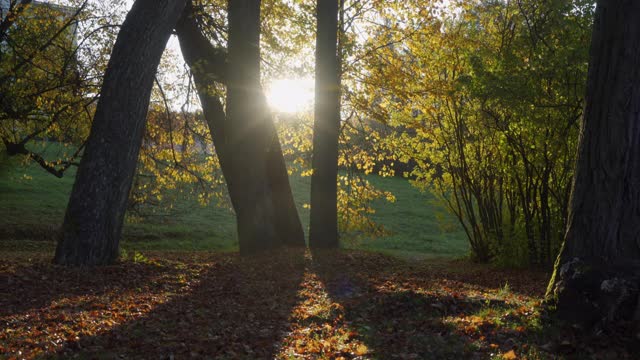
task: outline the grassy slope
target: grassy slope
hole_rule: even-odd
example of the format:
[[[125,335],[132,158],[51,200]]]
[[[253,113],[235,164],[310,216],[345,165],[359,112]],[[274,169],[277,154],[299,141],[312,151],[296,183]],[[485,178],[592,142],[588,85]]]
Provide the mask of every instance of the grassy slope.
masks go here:
[[[468,246],[463,233],[450,217],[440,214],[440,223],[445,222],[444,228],[435,218],[439,210],[430,194],[421,194],[402,179],[371,176],[370,180],[376,185],[395,194],[397,202],[391,204],[381,200],[374,205],[377,211],[373,220],[384,225],[393,235],[383,238],[362,240],[357,243],[345,241],[347,247],[387,252],[399,255],[416,257],[458,257],[467,254]],[[0,236],[4,248],[54,247],[52,235],[62,220],[67,200],[73,182],[74,174],[71,170],[61,179],[55,178],[36,166],[20,166],[16,159],[2,159],[0,166]],[[174,204],[174,211],[169,215],[152,216],[139,223],[127,223],[124,230],[123,248],[127,250],[217,250],[227,251],[237,249],[235,225],[232,213],[227,209],[217,207],[213,204],[203,208],[192,198],[184,198]],[[308,211],[301,206],[309,201],[309,179],[292,175],[291,182],[304,226],[308,226]]]
[[[13,158],[9,165],[3,164],[0,168],[0,236],[4,241],[3,247],[14,245],[19,248],[34,246],[44,246],[41,240],[36,245],[28,243],[30,239],[46,240],[46,246],[55,246],[50,235],[61,223],[75,175],[75,171],[68,171],[62,179],[53,177],[35,165],[21,166]],[[170,213],[164,212],[149,217],[143,222],[129,222],[125,225],[123,247],[128,250],[234,250],[237,246],[235,239],[235,226],[232,213],[227,209],[214,206],[201,207],[195,199],[186,198],[175,203],[174,208]]]
[[[384,178],[377,176],[372,176],[368,179],[377,187],[392,192],[396,197],[396,203],[388,203],[382,200],[377,201],[374,205],[376,213],[373,217],[374,221],[383,224],[387,230],[391,231],[391,236],[365,241],[357,246],[369,250],[384,251],[399,255],[415,257],[458,257],[466,255],[469,250],[468,242],[462,229],[453,217],[445,211],[436,201],[433,195],[429,193],[421,193],[409,184],[407,180],[396,178]]]

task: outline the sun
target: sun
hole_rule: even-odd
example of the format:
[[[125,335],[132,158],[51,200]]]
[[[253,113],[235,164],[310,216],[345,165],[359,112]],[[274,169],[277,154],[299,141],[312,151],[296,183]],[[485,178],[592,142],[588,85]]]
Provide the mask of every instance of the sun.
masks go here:
[[[295,79],[280,79],[272,81],[267,89],[267,100],[272,110],[276,112],[285,113],[296,113],[308,111],[312,108],[314,99],[314,80],[306,78],[299,78]]]

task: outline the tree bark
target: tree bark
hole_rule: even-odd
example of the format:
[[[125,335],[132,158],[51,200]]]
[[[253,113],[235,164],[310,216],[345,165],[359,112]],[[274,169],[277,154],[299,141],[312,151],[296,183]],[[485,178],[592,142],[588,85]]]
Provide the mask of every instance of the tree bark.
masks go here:
[[[231,188],[236,188],[236,213],[240,250],[241,254],[249,254],[277,248],[289,242],[299,246],[302,232],[301,228],[296,228],[299,223],[299,218],[288,218],[277,213],[283,205],[292,206],[286,213],[290,215],[294,213],[292,198],[288,201],[281,198],[290,190],[287,177],[282,176],[286,170],[284,160],[279,158],[274,162],[268,161],[272,157],[278,157],[281,151],[269,109],[260,84],[260,0],[233,0],[228,2],[228,19],[229,27],[228,50],[228,61],[232,66],[228,66],[226,117],[226,131],[229,155],[229,176],[227,182]]]
[[[199,29],[193,15],[190,3],[176,28],[182,52],[186,62],[191,69],[203,110],[206,119],[228,188],[232,204],[237,213],[242,203],[240,190],[234,186],[237,182],[232,179],[232,160],[240,161],[238,157],[234,158],[227,134],[229,126],[221,101],[212,90],[212,86],[217,82],[226,83],[225,75],[229,66],[226,62],[226,51],[222,49],[216,49],[204,36]],[[283,244],[290,246],[305,246],[304,233],[290,187],[287,169],[275,129],[269,118],[266,125],[269,129],[268,133],[257,134],[264,137],[271,133],[272,140],[266,159],[266,166],[267,172],[263,177],[270,189],[271,200],[274,210],[274,219],[277,238],[282,240]]]
[[[133,179],[143,135],[150,96],[156,70],[172,30],[184,7],[185,0],[137,0],[127,15],[116,40],[106,72],[90,135],[80,164],[67,209],[54,260],[57,264],[72,265],[100,265],[112,263],[118,256],[118,249],[127,202]]]
[[[313,172],[311,180],[310,238],[309,243],[312,248],[335,248],[339,246],[338,229],[337,200],[338,143],[340,128],[340,88],[339,61],[337,48],[339,0],[318,0],[317,7],[316,69],[315,74],[315,111],[312,166]]]
[[[567,320],[591,323],[610,323],[616,320],[632,318],[637,306],[640,280],[640,43],[640,2],[629,0],[612,1],[600,0],[597,5],[591,48],[585,111],[581,129],[578,159],[570,205],[568,225],[564,245],[558,258],[547,296],[556,303],[559,315]]]

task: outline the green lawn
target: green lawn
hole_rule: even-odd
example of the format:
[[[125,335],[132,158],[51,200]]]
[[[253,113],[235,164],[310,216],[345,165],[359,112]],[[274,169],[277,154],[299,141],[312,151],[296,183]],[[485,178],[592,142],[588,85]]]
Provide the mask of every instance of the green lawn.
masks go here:
[[[395,203],[379,201],[374,204],[376,212],[373,218],[390,232],[389,236],[372,239],[361,239],[356,242],[345,239],[345,247],[385,252],[406,257],[461,257],[468,253],[468,243],[456,221],[434,203],[432,195],[420,193],[404,179],[370,176],[369,180],[380,188],[393,192],[397,199]],[[23,166],[18,159],[4,156],[0,161],[0,247],[7,249],[33,249],[54,248],[54,232],[62,221],[67,200],[74,178],[74,170],[69,171],[59,180],[35,165]],[[122,246],[126,251],[149,250],[203,250],[232,251],[237,249],[236,233],[233,215],[229,209],[217,207],[214,203],[203,207],[193,198],[185,197],[174,203],[171,213],[162,213],[134,222],[129,221],[125,226]],[[295,175],[290,178],[303,224],[308,227],[308,210],[301,205],[309,202],[309,178]]]
[[[390,236],[363,241],[356,245],[362,249],[387,252],[396,255],[422,258],[427,257],[459,257],[467,255],[469,251],[469,245],[465,234],[457,220],[440,206],[433,195],[429,193],[422,193],[411,185],[407,180],[400,178],[385,178],[378,176],[370,176],[369,181],[377,187],[393,193],[396,198],[395,204],[380,200],[373,204],[376,212],[373,216],[374,221],[382,224],[391,232]]]

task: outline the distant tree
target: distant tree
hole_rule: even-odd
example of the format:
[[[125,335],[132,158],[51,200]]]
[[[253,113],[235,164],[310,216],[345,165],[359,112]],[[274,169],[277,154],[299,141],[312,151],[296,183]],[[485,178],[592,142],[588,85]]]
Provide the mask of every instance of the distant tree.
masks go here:
[[[0,0],[0,42],[5,41],[8,37],[10,28],[15,24],[16,20],[20,18],[25,9],[32,3],[32,0]]]
[[[231,201],[237,216],[240,238],[240,249],[242,253],[249,253],[282,245],[304,246],[304,234],[289,183],[288,175],[279,140],[264,101],[261,88],[255,78],[246,80],[253,88],[250,95],[254,104],[253,113],[237,118],[233,124],[227,113],[239,110],[228,108],[226,113],[216,89],[216,84],[228,85],[228,75],[235,72],[234,67],[238,66],[245,71],[247,67],[259,66],[254,57],[249,63],[227,63],[227,49],[215,47],[205,36],[197,24],[193,4],[189,3],[176,29],[184,58],[193,75],[198,94],[228,188]],[[229,134],[233,126],[243,127],[253,117],[262,118],[253,132],[248,130],[246,135],[266,147],[255,149],[254,158],[243,158],[241,154],[234,152],[234,145]],[[254,204],[248,199],[244,198],[245,189],[238,186],[243,180],[238,178],[248,176],[240,169],[254,162],[265,162],[257,165],[259,170],[250,181],[255,181],[254,187],[267,187],[260,189],[267,200],[262,205]],[[271,211],[269,217],[260,221],[270,222],[258,226],[274,228],[273,238],[260,238],[260,234],[250,232],[245,228],[240,228],[240,224],[251,227],[251,220],[244,218],[254,211]],[[264,210],[242,209],[248,206],[265,206]],[[234,12],[229,16],[237,16]],[[230,31],[236,31],[234,26]],[[256,30],[252,28],[251,35]],[[233,96],[237,93],[229,93]]]
[[[46,3],[26,1],[8,1],[1,4],[2,18],[0,25],[0,137],[8,156],[24,155],[50,173],[59,177],[71,166],[82,149],[81,143],[86,135],[89,123],[86,109],[95,101],[95,97],[88,94],[89,81],[84,70],[78,61],[77,28],[79,23],[86,20],[86,1],[77,7],[64,7]],[[33,147],[35,142],[44,138],[56,139],[66,144],[73,143],[77,146],[55,159],[49,159]]]
[[[80,164],[67,209],[54,260],[57,264],[74,265],[99,265],[111,263],[118,257],[118,248],[127,202],[133,179],[140,149],[154,76],[169,37],[184,7],[185,0],[137,0],[127,15],[116,40],[106,72],[85,152]]]
[[[568,225],[564,245],[558,258],[547,296],[555,300],[559,316],[563,318],[582,323],[610,323],[615,320],[640,320],[640,107],[640,21],[640,2],[630,0],[612,1],[600,0],[597,4],[592,40],[585,109],[580,136],[578,160],[570,206]]]
[[[312,166],[311,191],[310,234],[309,244],[313,248],[334,248],[339,246],[338,231],[337,187],[338,153],[338,144],[340,133],[340,75],[338,51],[338,24],[339,0],[317,0],[317,23],[316,42],[315,101]]]

